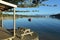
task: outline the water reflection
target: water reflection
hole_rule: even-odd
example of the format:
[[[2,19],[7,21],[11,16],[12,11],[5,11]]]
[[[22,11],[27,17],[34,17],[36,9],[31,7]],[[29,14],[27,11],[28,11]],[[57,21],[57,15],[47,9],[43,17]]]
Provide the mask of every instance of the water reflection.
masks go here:
[[[16,16],[16,25],[17,29],[19,27],[24,27],[29,28],[34,31],[38,33],[40,37],[39,36],[40,40],[60,40],[60,20],[59,20],[52,18],[40,18],[42,17],[39,18],[35,17],[37,18],[33,17],[22,17],[23,18],[18,17],[18,19]],[[8,28],[9,29],[13,28],[13,17],[4,17],[4,27]],[[31,18],[31,20],[29,19]]]
[[[60,21],[60,17],[54,17],[56,16],[50,18],[52,18],[59,19]]]

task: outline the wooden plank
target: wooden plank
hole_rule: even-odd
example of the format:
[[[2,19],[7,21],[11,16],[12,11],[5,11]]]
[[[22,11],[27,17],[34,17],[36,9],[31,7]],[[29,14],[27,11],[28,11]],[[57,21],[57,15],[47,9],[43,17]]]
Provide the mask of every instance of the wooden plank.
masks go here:
[[[5,5],[10,6],[16,8],[18,6],[13,4],[0,0],[0,3]]]

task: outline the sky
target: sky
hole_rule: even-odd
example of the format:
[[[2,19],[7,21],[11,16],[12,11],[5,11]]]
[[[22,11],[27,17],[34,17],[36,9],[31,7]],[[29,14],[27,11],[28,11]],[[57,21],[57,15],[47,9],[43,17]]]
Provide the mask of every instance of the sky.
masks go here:
[[[30,11],[35,10],[39,10],[39,12],[18,12],[15,14],[26,15],[37,15],[35,14],[42,15],[48,15],[60,13],[60,0],[49,0],[44,2],[43,3],[43,4],[54,5],[55,5],[56,3],[57,7],[53,7],[45,6],[41,6],[34,8],[16,8],[16,10],[26,10]]]

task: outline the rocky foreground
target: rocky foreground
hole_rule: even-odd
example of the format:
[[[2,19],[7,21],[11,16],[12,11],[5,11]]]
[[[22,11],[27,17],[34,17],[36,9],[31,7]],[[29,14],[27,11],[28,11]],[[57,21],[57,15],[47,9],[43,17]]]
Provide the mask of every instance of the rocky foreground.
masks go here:
[[[17,29],[16,30],[16,37],[12,40],[39,40],[39,38],[37,34],[37,33],[34,32],[29,29],[23,28],[19,28]],[[13,36],[13,29],[9,29],[11,30],[7,29],[12,33]]]

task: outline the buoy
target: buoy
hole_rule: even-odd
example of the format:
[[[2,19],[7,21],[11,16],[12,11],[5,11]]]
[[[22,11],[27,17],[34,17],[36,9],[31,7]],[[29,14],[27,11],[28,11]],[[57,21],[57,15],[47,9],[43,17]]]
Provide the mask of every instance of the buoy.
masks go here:
[[[29,18],[28,21],[31,21],[31,18]]]

